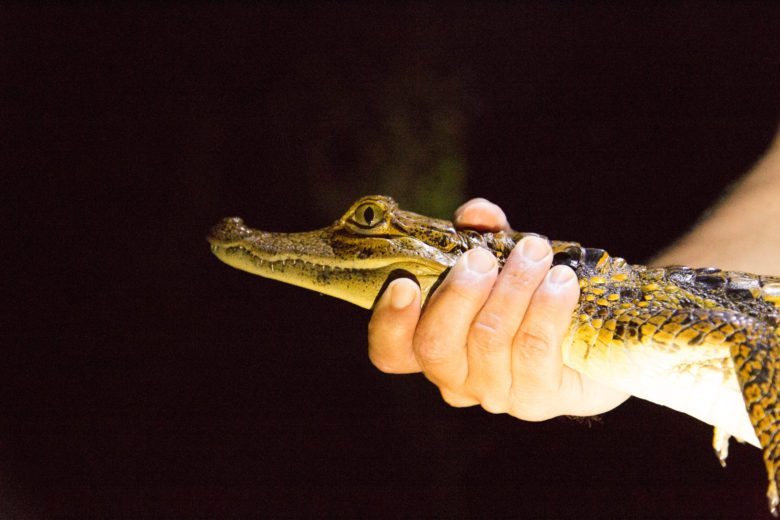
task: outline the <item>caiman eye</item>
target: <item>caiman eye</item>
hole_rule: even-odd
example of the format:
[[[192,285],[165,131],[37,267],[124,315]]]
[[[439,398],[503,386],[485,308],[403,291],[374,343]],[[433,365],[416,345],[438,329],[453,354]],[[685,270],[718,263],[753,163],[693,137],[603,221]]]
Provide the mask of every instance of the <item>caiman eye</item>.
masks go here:
[[[384,220],[384,209],[375,203],[366,203],[359,206],[354,212],[353,219],[360,227],[373,227]]]

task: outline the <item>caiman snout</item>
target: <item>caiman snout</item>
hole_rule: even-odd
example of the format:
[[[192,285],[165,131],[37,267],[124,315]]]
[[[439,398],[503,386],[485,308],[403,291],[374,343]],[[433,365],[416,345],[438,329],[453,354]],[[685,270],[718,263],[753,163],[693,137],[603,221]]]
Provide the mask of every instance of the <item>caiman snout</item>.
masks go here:
[[[208,241],[214,245],[222,245],[226,243],[232,243],[241,241],[253,234],[253,230],[247,227],[244,222],[240,217],[228,217],[219,222],[218,224],[211,228],[207,237]]]

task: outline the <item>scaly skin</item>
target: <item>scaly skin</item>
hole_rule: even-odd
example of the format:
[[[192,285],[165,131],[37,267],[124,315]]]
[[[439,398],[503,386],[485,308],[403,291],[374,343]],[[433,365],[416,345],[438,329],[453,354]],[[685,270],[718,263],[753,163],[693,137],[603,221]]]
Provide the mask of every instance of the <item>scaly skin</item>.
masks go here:
[[[768,499],[771,512],[777,515],[780,472],[780,410],[777,405],[780,373],[780,278],[708,268],[696,269],[679,266],[652,269],[629,263],[600,249],[582,247],[576,242],[551,241],[555,265],[569,265],[577,274],[582,294],[563,348],[564,362],[601,383],[689,414],[716,427],[713,444],[718,457],[725,464],[729,435],[761,447],[769,479]],[[388,282],[401,275],[417,279],[425,301],[462,253],[478,246],[492,251],[501,266],[516,243],[530,233],[458,231],[448,221],[433,219],[401,210],[389,196],[362,197],[332,226],[307,233],[268,233],[250,229],[238,218],[224,219],[208,235],[213,251],[222,261],[243,270],[341,298],[369,309]]]

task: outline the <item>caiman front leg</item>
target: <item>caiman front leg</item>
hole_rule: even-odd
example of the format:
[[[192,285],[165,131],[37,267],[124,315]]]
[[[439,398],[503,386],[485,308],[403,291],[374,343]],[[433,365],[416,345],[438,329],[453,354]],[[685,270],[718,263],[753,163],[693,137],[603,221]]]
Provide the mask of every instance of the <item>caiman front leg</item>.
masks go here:
[[[780,387],[780,339],[775,328],[756,320],[748,319],[743,334],[731,343],[730,350],[750,420],[761,445],[769,482],[767,494],[770,510],[774,516],[778,516],[780,477],[780,408],[778,404],[778,391]]]

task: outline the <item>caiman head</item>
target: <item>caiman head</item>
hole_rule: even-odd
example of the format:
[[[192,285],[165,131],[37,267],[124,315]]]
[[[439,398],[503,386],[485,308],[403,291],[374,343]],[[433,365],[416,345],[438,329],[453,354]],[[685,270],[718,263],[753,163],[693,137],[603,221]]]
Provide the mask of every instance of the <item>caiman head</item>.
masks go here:
[[[309,289],[345,300],[365,308],[371,308],[385,285],[393,279],[403,276],[413,278],[420,286],[424,301],[445,272],[454,264],[462,250],[461,241],[451,222],[427,217],[401,210],[392,198],[384,196],[367,196],[360,199],[338,220],[328,227],[316,231],[295,233],[273,233],[250,229],[239,217],[226,218],[212,229],[208,237],[212,251],[220,260],[241,270]]]

